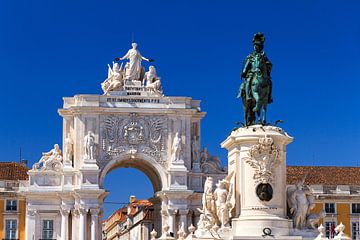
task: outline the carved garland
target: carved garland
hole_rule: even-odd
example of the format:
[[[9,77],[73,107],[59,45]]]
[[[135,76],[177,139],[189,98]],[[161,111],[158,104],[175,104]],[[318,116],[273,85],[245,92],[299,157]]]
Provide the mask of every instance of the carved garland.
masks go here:
[[[278,147],[274,144],[273,139],[270,137],[265,136],[265,137],[259,139],[259,143],[251,147],[248,153],[248,157],[245,158],[245,162],[255,169],[255,173],[253,177],[257,183],[269,183],[273,181],[274,175],[275,167],[279,165],[280,161],[279,156],[279,151]]]

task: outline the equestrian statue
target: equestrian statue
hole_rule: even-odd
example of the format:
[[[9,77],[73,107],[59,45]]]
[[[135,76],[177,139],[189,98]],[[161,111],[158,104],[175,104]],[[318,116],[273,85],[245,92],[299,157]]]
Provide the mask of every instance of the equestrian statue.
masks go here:
[[[244,120],[246,126],[258,124],[265,125],[266,123],[266,113],[268,104],[272,103],[272,83],[270,73],[271,73],[272,65],[270,61],[263,50],[264,47],[265,37],[263,33],[256,33],[253,38],[254,51],[247,56],[246,60],[241,73],[241,79],[243,79],[237,98],[241,97],[244,109]],[[262,118],[261,115],[261,109],[262,111]],[[257,123],[256,122],[256,115],[257,117]]]

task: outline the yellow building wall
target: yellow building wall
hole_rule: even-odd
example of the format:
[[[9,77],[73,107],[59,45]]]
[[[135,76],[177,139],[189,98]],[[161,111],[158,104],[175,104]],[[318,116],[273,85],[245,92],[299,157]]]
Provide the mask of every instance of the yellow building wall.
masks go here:
[[[340,224],[342,222],[346,227],[344,233],[348,235],[349,236],[351,235],[350,216],[350,204],[348,203],[336,203],[337,222],[337,224]]]
[[[25,240],[25,226],[26,208],[26,201],[24,200],[19,200],[19,221],[18,232],[19,240]]]
[[[4,233],[4,220],[3,216],[4,210],[4,199],[0,199],[0,239],[1,239],[5,238]]]
[[[315,207],[311,210],[311,213],[315,213],[317,214],[322,210],[324,209],[324,204],[321,202],[317,203],[315,203]],[[323,219],[321,219],[320,222],[320,224],[323,224]]]

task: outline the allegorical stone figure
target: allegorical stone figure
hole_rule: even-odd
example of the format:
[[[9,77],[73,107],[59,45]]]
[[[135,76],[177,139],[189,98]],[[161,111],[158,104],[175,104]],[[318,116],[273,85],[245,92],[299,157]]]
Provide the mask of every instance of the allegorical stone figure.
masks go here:
[[[254,124],[255,118],[255,113],[258,113],[259,122],[264,124],[266,120],[266,110],[267,104],[272,103],[272,84],[271,75],[272,64],[268,58],[263,50],[264,46],[265,38],[263,33],[256,33],[253,39],[254,51],[247,56],[246,61],[243,68],[241,74],[241,78],[245,81],[241,84],[238,96],[242,98],[245,112],[245,120],[247,125]],[[263,118],[262,122],[260,120],[260,111],[263,107]]]
[[[308,187],[304,185],[306,174],[296,185],[296,189],[290,189],[290,187],[287,191],[288,203],[292,216],[294,227],[294,228],[301,229],[308,228],[307,224],[307,219],[310,214],[310,210],[311,210],[315,207],[314,198],[312,193],[308,188]]]
[[[230,226],[230,211],[232,207],[232,204],[230,203],[231,193],[230,183],[225,179],[223,179],[218,182],[216,190],[214,192],[214,196],[216,207],[217,215],[219,222],[221,228]]]
[[[60,149],[58,144],[54,144],[54,148],[52,149],[48,152],[44,152],[43,151],[42,156],[38,163],[35,163],[33,166],[33,170],[35,170],[39,169],[41,163],[42,165],[42,170],[58,170],[57,168],[61,166],[62,158],[62,153]]]
[[[73,143],[74,145],[72,138],[69,136],[65,138],[65,157],[64,155],[65,160],[70,161],[74,160],[73,159]]]
[[[214,196],[213,189],[213,178],[211,177],[207,177],[204,184],[204,192],[202,196],[202,209],[198,209],[201,213],[199,221],[197,225],[198,225],[198,229],[204,230],[205,229],[210,226],[211,227],[216,224],[217,217],[216,216],[216,209]]]
[[[123,75],[125,75],[123,71],[123,63],[119,68],[119,64],[113,62],[113,67],[111,68],[109,64],[108,67],[108,76],[106,80],[101,84],[102,90],[103,88],[104,95],[108,94],[109,91],[118,90],[123,86]]]
[[[95,138],[92,132],[91,131],[87,131],[89,132],[85,135],[84,140],[84,141],[85,159],[96,159],[94,158],[95,146],[96,148]]]
[[[125,78],[128,80],[142,80],[141,77],[141,73],[144,72],[144,71],[141,65],[141,61],[144,60],[150,62],[155,61],[152,59],[150,59],[143,57],[137,48],[137,43],[133,42],[132,47],[123,57],[119,58],[115,58],[116,61],[120,61],[125,59],[129,59],[129,63],[125,70]]]
[[[181,137],[180,137],[178,132],[176,132],[176,133],[173,140],[172,147],[172,153],[171,158],[172,162],[175,162],[180,160],[181,158],[182,147],[181,144]]]
[[[145,80],[146,82],[146,87],[152,91],[161,95],[162,93],[162,91],[160,77],[157,76],[156,70],[154,66],[150,66],[149,69],[149,71],[145,73],[143,81],[143,85],[145,85]]]

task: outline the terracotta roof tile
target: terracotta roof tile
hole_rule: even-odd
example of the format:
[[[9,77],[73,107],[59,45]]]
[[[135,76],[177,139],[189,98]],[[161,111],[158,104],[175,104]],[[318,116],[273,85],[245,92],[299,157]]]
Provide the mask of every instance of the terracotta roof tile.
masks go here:
[[[347,167],[325,166],[287,166],[287,184],[296,184],[306,173],[308,174],[305,181],[305,184],[312,185],[360,185],[360,167]]]
[[[27,172],[29,169],[23,165],[19,163],[13,162],[0,162],[0,180],[26,180],[28,179],[28,175]]]

